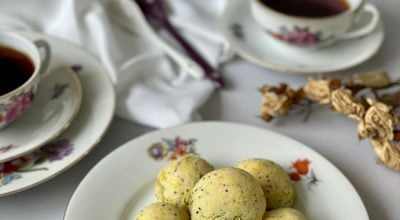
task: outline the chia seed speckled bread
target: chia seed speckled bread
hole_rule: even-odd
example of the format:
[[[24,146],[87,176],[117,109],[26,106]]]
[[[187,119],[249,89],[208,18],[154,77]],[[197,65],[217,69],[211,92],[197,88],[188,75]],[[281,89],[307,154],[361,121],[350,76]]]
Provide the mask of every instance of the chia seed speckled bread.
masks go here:
[[[180,207],[186,207],[189,201],[190,193],[192,189],[196,183],[201,177],[214,169],[215,168],[205,160],[197,156],[186,156],[171,162],[164,167],[158,174],[155,185],[156,196],[159,202],[164,202],[171,203],[176,205]]]
[[[192,220],[261,220],[266,208],[266,201],[261,186],[250,174],[243,170],[235,168],[223,168],[211,172],[202,177],[197,183],[193,189],[189,205]]]
[[[275,163],[271,161],[264,159],[248,159],[240,162],[236,165],[236,167],[244,170],[251,174],[260,184],[263,190],[267,203],[267,209],[274,209],[286,207],[291,207],[294,201],[296,196],[296,192],[294,187],[286,171],[282,167]]]
[[[190,220],[189,214],[187,210],[187,209],[180,208],[172,204],[157,202],[159,203],[154,203],[144,208],[139,214],[136,219],[137,220]]]
[[[266,212],[263,218],[263,220],[306,220],[305,216],[302,213],[295,209],[291,208],[279,208],[281,209],[277,209]]]

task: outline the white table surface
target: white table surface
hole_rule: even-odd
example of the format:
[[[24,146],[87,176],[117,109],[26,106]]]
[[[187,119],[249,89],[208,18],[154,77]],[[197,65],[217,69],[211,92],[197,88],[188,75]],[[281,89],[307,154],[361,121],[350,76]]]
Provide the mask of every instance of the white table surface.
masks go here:
[[[265,84],[276,85],[281,82],[286,82],[295,87],[305,84],[307,78],[303,76],[283,74],[261,68],[238,58],[226,66],[223,71],[229,87],[223,90],[215,92],[208,102],[203,106],[200,112],[205,120],[227,121],[247,124],[261,127],[281,133],[299,141],[316,150],[337,166],[350,180],[360,195],[368,211],[371,220],[400,220],[400,172],[394,172],[376,163],[376,157],[372,149],[367,141],[358,141],[355,122],[343,116],[336,114],[325,108],[316,108],[307,123],[303,123],[301,116],[293,116],[267,124],[258,118],[260,95],[256,89]],[[68,202],[78,184],[89,170],[107,154],[125,142],[140,135],[153,130],[116,117],[102,142],[84,159],[66,172],[47,182],[26,191],[5,197],[0,199],[0,220],[62,220]],[[334,74],[339,77],[344,77],[350,73],[380,69],[385,69],[390,72],[393,77],[400,78],[400,1],[394,0],[372,0],[381,11],[386,30],[386,38],[383,46],[378,54],[367,62],[355,68]]]

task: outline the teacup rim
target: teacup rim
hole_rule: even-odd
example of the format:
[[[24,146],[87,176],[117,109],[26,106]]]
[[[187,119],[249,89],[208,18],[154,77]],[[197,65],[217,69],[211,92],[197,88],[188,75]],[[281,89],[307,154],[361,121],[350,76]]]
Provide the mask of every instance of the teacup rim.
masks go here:
[[[293,15],[283,13],[273,9],[270,7],[262,3],[261,0],[251,0],[254,2],[260,6],[261,6],[262,10],[267,10],[268,12],[272,12],[273,14],[278,15],[283,17],[287,17],[293,19],[311,21],[323,21],[335,19],[346,15],[351,14],[360,9],[365,2],[365,0],[361,0],[353,7],[352,7],[345,11],[338,14],[328,16],[320,17],[309,17]]]
[[[13,90],[0,96],[0,100],[6,99],[20,93],[36,79],[37,75],[39,75],[39,70],[41,66],[41,64],[40,62],[36,64],[32,58],[28,55],[26,53],[22,52],[25,55],[34,63],[34,71],[28,80]],[[6,31],[0,31],[0,35],[3,34],[18,38],[23,41],[24,41],[29,44],[36,48],[33,42],[22,36],[14,32]],[[7,46],[7,45],[0,43],[0,45],[2,45]],[[40,57],[40,54],[37,55]],[[22,51],[17,51],[20,52]]]

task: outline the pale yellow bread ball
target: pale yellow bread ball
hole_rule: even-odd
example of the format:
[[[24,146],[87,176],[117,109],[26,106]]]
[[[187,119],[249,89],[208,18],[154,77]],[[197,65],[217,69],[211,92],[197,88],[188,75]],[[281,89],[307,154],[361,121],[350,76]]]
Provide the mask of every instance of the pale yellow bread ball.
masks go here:
[[[249,159],[239,162],[236,167],[244,170],[251,174],[254,178],[258,181],[262,188],[267,202],[267,209],[274,209],[286,207],[291,207],[296,197],[296,191],[291,180],[290,179],[288,174],[282,167],[275,163],[271,161],[263,159]]]
[[[155,185],[156,196],[158,201],[163,202],[171,203],[176,205],[180,207],[186,207],[189,201],[190,193],[192,189],[196,183],[201,177],[214,169],[207,161],[197,156],[186,156],[171,162],[164,167],[158,174]]]
[[[266,203],[261,187],[257,181],[248,173],[243,170],[235,168],[223,168],[211,172],[202,177],[197,183],[193,189],[189,205],[189,208],[192,220],[261,220],[265,211]]]
[[[190,220],[189,214],[187,210],[187,209],[182,208],[178,207],[177,206],[172,204],[166,203],[157,202],[150,205],[146,207],[140,212],[136,218],[136,220]]]
[[[306,220],[306,218],[302,213],[295,209],[291,208],[279,208],[281,209],[277,209],[266,212],[263,218],[263,220]]]

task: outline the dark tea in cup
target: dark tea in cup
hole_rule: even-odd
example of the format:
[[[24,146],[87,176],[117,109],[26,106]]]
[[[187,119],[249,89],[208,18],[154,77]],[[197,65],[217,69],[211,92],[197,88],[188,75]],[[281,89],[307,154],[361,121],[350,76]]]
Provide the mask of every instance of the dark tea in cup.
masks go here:
[[[260,0],[263,4],[273,9],[282,13],[295,16],[306,17],[324,17],[336,15],[341,13],[349,9],[349,5],[346,0]]]
[[[12,48],[0,45],[0,68],[1,72],[0,77],[1,77],[0,84],[0,96],[10,92],[14,90],[22,85],[29,80],[32,75],[34,71],[34,65],[30,58],[24,54]]]
[[[38,89],[41,77],[49,65],[51,51],[50,46],[46,41],[41,39],[33,40],[17,33],[9,31],[0,31],[0,129],[6,128],[10,124],[26,112],[26,111],[31,105]]]
[[[380,23],[380,12],[375,6],[369,3],[365,3],[365,0],[250,0],[250,12],[256,23],[270,39],[283,43],[283,45],[298,49],[316,49],[322,47],[326,47],[336,42],[341,41],[354,39],[368,35],[372,33]],[[369,16],[370,19],[366,20],[364,15]],[[363,17],[362,22],[361,19],[356,19]]]

